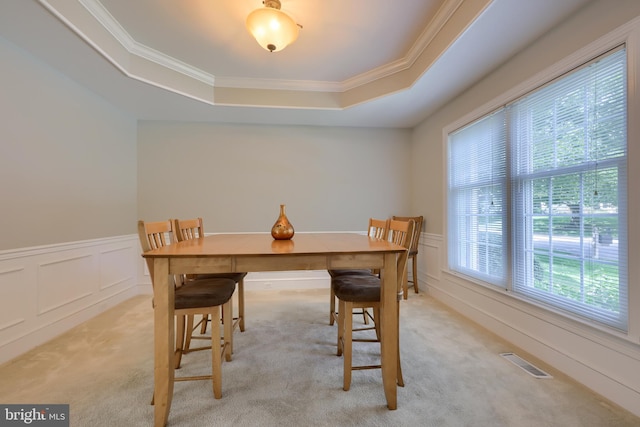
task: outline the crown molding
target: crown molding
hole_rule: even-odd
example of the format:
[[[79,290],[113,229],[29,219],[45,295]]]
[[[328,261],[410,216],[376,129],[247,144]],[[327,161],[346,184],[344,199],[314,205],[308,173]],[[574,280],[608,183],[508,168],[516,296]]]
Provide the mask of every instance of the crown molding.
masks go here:
[[[130,36],[127,32],[102,4],[99,0],[77,0],[96,20],[104,28],[131,54],[212,86],[232,88],[283,90],[319,92],[344,92],[405,70],[409,69],[459,7],[464,0],[447,0],[440,8],[433,19],[412,46],[405,57],[340,82],[300,80],[260,79],[215,76],[138,42]]]
[[[440,8],[432,20],[425,28],[410,49],[407,55],[401,59],[394,61],[361,74],[348,79],[340,83],[342,92],[344,92],[362,86],[379,79],[410,69],[415,63],[420,56],[427,48],[440,31],[462,4],[464,0],[447,0]]]
[[[154,49],[140,43],[133,39],[129,34],[120,24],[98,0],[78,0],[79,2],[130,54],[155,63],[164,67],[212,86],[215,86],[215,76],[190,65]]]
[[[412,47],[411,47],[407,56],[406,55],[405,63],[411,66],[436,37],[438,33],[442,30],[444,26],[453,16],[465,0],[448,0],[443,4],[434,17],[427,25]]]
[[[433,64],[433,58],[440,55],[438,38],[442,35],[451,42],[457,38],[470,16],[462,10],[463,0],[446,0],[403,58],[397,60],[342,81],[287,80],[215,76],[136,41],[98,0],[37,0],[41,5],[46,8],[126,76],[175,93],[213,105],[226,105],[249,106],[256,103],[255,98],[262,101],[257,103],[263,107],[330,109],[345,108],[405,89],[414,84]],[[455,22],[459,8],[461,19],[466,22]],[[452,31],[445,31],[449,23],[453,23]],[[485,5],[493,0],[479,0]]]
[[[296,80],[266,79],[246,78],[224,77],[216,77],[216,87],[243,89],[287,90],[311,92],[344,92],[343,84],[339,82]]]

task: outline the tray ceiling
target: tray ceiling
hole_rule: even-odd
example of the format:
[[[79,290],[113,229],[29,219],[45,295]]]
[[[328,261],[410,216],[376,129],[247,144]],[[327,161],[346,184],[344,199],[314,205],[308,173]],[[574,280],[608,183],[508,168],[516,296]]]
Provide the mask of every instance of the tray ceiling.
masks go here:
[[[380,0],[281,0],[282,6],[303,28],[297,41],[280,52],[271,53],[261,48],[245,29],[244,21],[249,12],[263,5],[257,0],[7,0],[0,5],[0,34],[135,117],[144,120],[176,120],[242,123],[398,127],[411,127],[586,4],[589,0],[405,0],[393,2]]]

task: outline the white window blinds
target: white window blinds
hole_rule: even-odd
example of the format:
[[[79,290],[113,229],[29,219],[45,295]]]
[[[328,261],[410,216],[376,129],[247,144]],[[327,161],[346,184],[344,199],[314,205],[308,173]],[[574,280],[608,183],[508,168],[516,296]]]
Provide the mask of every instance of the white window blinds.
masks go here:
[[[507,289],[522,296],[567,312],[623,330],[627,328],[627,300],[626,183],[627,153],[626,118],[626,50],[620,47],[449,135],[448,160],[448,257],[450,269]]]
[[[449,158],[449,237],[456,243],[450,244],[448,256],[450,268],[497,285],[506,286],[507,247],[506,240],[505,201],[507,177],[506,172],[506,131],[504,110],[500,110],[450,135]]]
[[[624,241],[626,222],[626,60],[624,48],[595,60],[567,76],[517,101],[510,106],[513,155],[512,160],[514,221],[512,231],[514,246],[514,291],[583,316],[626,330],[627,314],[626,245]]]

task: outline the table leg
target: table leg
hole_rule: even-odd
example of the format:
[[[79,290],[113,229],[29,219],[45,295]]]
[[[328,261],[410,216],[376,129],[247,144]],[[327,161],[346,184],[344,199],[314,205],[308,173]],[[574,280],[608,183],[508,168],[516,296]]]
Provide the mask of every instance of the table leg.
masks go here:
[[[174,325],[174,286],[169,279],[168,258],[155,258],[153,266],[154,270],[154,401],[155,427],[164,427],[167,422],[173,394],[174,378],[174,339],[175,334]]]
[[[383,385],[387,402],[388,409],[393,410],[397,409],[397,384],[398,344],[397,333],[398,335],[397,294],[398,290],[396,257],[396,253],[387,253],[384,259],[384,267],[382,273],[381,306],[381,360]]]

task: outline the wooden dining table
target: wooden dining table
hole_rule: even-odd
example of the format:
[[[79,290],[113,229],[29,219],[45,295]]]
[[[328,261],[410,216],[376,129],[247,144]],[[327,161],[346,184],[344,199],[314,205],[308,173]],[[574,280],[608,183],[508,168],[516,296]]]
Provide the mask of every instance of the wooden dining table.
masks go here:
[[[210,235],[200,238],[179,242],[146,252],[142,256],[153,261],[154,333],[154,414],[156,426],[166,426],[172,401],[174,382],[174,287],[169,279],[170,275],[192,273],[252,272],[306,270],[352,269],[380,269],[382,280],[380,321],[382,380],[388,408],[392,410],[397,409],[398,307],[398,292],[396,257],[406,249],[390,242],[355,233],[298,233],[290,240],[274,240],[269,233],[236,233]]]

